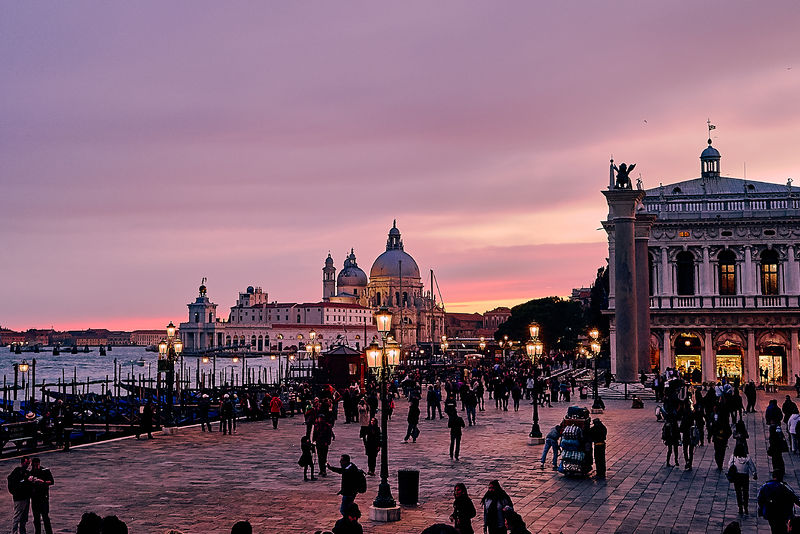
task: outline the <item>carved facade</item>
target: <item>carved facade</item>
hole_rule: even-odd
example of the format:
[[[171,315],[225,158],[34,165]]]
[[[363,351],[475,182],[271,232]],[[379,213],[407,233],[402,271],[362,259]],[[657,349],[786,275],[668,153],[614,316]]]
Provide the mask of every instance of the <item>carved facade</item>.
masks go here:
[[[649,288],[636,288],[650,292],[650,327],[651,363],[661,368],[674,367],[688,371],[698,370],[705,382],[725,376],[759,381],[765,371],[770,382],[787,383],[800,371],[798,336],[800,323],[800,189],[791,185],[760,182],[720,176],[719,167],[720,155],[710,142],[701,156],[701,177],[648,190],[639,211],[657,215],[648,243],[649,261]],[[605,222],[609,238],[611,289],[609,311],[612,316],[612,336],[616,335],[614,328],[613,259],[614,227]]]

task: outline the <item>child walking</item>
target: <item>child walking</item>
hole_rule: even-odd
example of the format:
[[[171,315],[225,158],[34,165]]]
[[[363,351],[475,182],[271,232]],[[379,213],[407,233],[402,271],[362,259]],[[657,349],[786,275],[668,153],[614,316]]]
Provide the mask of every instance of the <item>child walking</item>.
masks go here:
[[[313,457],[314,445],[308,436],[304,435],[301,439],[301,450],[302,452],[298,464],[304,468],[304,481],[312,481],[316,480],[314,473],[314,464]],[[308,473],[309,467],[311,471],[311,476],[309,480]]]

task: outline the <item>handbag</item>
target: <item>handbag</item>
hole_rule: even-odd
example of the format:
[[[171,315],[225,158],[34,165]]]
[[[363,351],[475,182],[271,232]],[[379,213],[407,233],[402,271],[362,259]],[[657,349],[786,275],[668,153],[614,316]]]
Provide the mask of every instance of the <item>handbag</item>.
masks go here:
[[[413,439],[417,439],[420,434],[420,431],[417,426],[412,431],[412,437]]]
[[[726,477],[730,483],[734,482],[738,474],[738,470],[735,464],[732,464],[726,473]]]

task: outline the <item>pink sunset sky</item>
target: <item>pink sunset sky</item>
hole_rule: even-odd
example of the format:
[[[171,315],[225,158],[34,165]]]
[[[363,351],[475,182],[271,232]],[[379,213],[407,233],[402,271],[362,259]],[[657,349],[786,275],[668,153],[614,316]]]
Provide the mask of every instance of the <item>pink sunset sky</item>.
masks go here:
[[[725,175],[741,177],[746,162],[748,179],[785,183],[788,177],[800,178],[800,75],[799,2],[624,2],[192,2],[5,2],[0,17],[0,167],[2,259],[0,266],[0,326],[15,328],[154,328],[183,320],[204,275],[213,301],[226,309],[249,284],[262,286],[273,301],[317,301],[321,296],[321,267],[329,250],[338,269],[352,246],[365,272],[383,249],[393,218],[425,277],[433,267],[449,311],[479,311],[550,295],[568,296],[572,288],[590,284],[606,256],[605,234],[597,229],[607,212],[601,190],[608,185],[608,158],[636,163],[646,188],[697,177],[709,117]]]

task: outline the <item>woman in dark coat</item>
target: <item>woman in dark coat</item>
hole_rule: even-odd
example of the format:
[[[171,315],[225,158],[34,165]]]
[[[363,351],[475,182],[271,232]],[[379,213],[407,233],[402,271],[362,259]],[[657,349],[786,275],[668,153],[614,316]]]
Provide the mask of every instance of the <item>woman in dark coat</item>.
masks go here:
[[[148,400],[146,404],[143,408],[140,417],[140,426],[139,430],[136,434],[136,439],[139,439],[140,435],[146,433],[149,440],[152,439],[152,427],[154,416],[154,409],[152,401]]]
[[[418,427],[420,412],[418,398],[413,398],[410,403],[407,418],[408,426],[407,433],[404,439],[404,443],[408,442],[409,437],[413,438],[413,442],[415,442],[419,433]]]
[[[470,520],[476,516],[476,510],[468,494],[465,484],[461,483],[457,483],[454,488],[454,495],[453,512],[450,517],[453,520],[455,529],[461,534],[473,534],[474,532]]]
[[[513,509],[513,505],[511,500],[507,493],[503,490],[497,480],[494,480],[489,483],[488,490],[480,502],[483,508],[484,522],[484,531],[488,534],[506,534],[505,515],[507,507]]]
[[[662,428],[662,440],[667,448],[667,453],[666,466],[671,467],[670,459],[673,452],[675,457],[675,466],[679,467],[678,447],[680,439],[680,431],[674,415],[669,414]]]
[[[381,431],[376,418],[371,418],[364,435],[364,446],[368,461],[368,475],[375,476],[376,459],[381,446]]]

